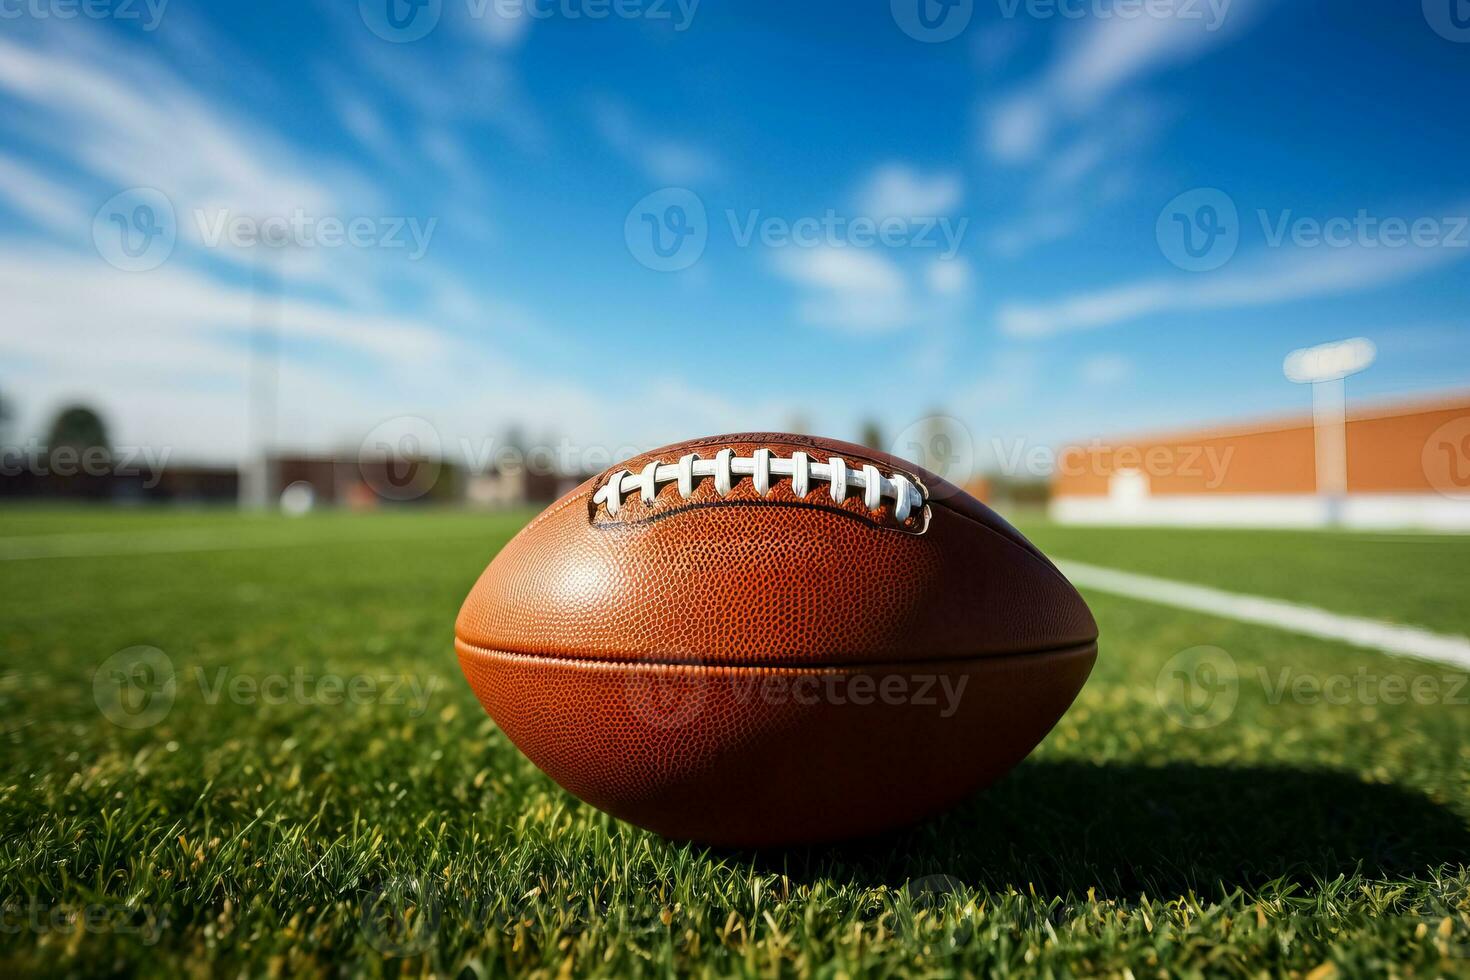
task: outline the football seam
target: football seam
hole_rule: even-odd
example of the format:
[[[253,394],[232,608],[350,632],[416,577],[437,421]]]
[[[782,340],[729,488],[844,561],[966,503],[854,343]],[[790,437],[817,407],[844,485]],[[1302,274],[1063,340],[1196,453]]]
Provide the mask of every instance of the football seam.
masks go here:
[[[806,452],[799,450],[780,456],[767,446],[756,448],[751,456],[737,456],[730,447],[721,448],[712,459],[693,452],[682,454],[676,463],[665,462],[656,456],[637,473],[622,468],[610,474],[592,500],[604,505],[610,517],[618,515],[624,496],[637,493],[645,504],[652,504],[658,495],[660,483],[676,483],[679,496],[688,501],[693,495],[695,482],[711,477],[721,498],[729,494],[736,479],[749,476],[759,497],[768,495],[772,478],[790,478],[793,492],[803,501],[811,491],[811,482],[828,483],[831,500],[840,505],[846,501],[849,489],[862,489],[862,498],[869,511],[877,511],[885,498],[892,498],[895,520],[905,521],[916,503],[921,509],[926,502],[923,484],[895,469],[886,477],[872,460],[850,469],[844,457],[831,453],[826,460],[812,461]]]
[[[487,656],[496,656],[563,665],[577,665],[586,667],[683,669],[701,671],[820,673],[825,672],[853,672],[886,669],[953,666],[959,664],[1027,659],[1096,651],[1097,640],[997,654],[974,654],[949,658],[930,658],[912,661],[883,660],[870,662],[734,664],[684,660],[680,661],[643,658],[631,660],[573,654],[538,653],[510,650],[473,643],[456,636],[455,645],[457,651]]]
[[[654,523],[695,510],[705,509],[751,507],[772,507],[794,509],[812,510],[857,521],[865,526],[886,530],[896,530],[911,534],[921,533],[898,523],[889,525],[877,519],[836,506],[813,501],[798,500],[742,499],[720,499],[684,503],[634,519],[594,521],[593,526],[600,529],[612,530],[627,527],[636,527]]]

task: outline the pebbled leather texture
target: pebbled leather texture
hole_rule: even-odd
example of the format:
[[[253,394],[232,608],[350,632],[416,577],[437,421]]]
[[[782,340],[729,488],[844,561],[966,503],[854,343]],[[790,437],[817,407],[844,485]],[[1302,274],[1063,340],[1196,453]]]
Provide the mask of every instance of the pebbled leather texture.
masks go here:
[[[1013,528],[963,491],[905,461],[843,442],[773,433],[751,433],[696,440],[654,451],[617,466],[631,472],[693,452],[707,459],[723,447],[747,458],[759,447],[785,458],[800,449],[818,463],[838,455],[852,468],[873,464],[887,477],[900,472],[925,489],[926,507],[900,524],[886,501],[870,512],[859,489],[838,504],[816,480],[803,500],[785,478],[773,481],[764,498],[744,476],[722,498],[707,477],[686,500],[670,482],[649,505],[630,493],[615,516],[592,498],[613,471],[601,474],[547,509],[496,556],[467,597],[456,623],[456,647],[464,673],[484,705],[511,741],[564,788],[612,814],[669,836],[736,846],[812,842],[877,832],[930,814],[1004,774],[1034,747],[1072,702],[1095,661],[1097,628],[1084,602],[1058,570]]]

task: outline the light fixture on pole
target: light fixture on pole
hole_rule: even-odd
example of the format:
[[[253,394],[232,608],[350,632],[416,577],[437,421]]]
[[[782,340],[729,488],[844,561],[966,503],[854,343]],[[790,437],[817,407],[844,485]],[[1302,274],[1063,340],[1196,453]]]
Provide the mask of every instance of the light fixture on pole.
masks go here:
[[[1377,347],[1367,338],[1356,338],[1293,351],[1284,361],[1285,376],[1292,382],[1312,385],[1317,493],[1326,501],[1328,523],[1339,524],[1347,488],[1347,465],[1345,379],[1368,368],[1376,359]]]

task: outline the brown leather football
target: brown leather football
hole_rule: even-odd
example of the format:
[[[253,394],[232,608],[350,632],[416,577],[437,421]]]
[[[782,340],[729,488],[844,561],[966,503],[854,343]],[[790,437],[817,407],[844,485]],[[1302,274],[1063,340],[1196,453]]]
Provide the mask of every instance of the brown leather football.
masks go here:
[[[1058,570],[1017,531],[964,491],[901,459],[851,444],[788,434],[750,433],[694,440],[639,456],[573,490],[530,523],[491,562],[467,598],[456,622],[456,648],[465,676],[498,726],[533,762],[572,794],[618,817],[670,837],[727,845],[778,845],[862,836],[911,822],[946,807],[1001,776],[1030,752],[1074,700],[1095,661],[1097,628],[1086,604]]]

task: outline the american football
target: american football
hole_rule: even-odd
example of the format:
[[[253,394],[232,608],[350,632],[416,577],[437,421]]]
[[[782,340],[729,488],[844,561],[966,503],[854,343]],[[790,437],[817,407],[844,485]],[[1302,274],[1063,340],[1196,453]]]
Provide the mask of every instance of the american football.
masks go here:
[[[964,491],[903,460],[853,444],[786,434],[750,433],[695,440],[655,450],[587,482],[551,506],[495,556],[457,617],[456,646],[465,675],[493,719],[529,758],[571,793],[619,817],[672,837],[729,845],[789,844],[871,834],[927,816],[1004,774],[1035,747],[1081,690],[1097,654],[1097,628],[1083,600],[1055,567],[1017,531]]]
[[[1470,0],[1293,4],[1268,0],[337,0],[0,0],[0,977],[614,979],[1470,977],[1470,183],[1469,179]]]

